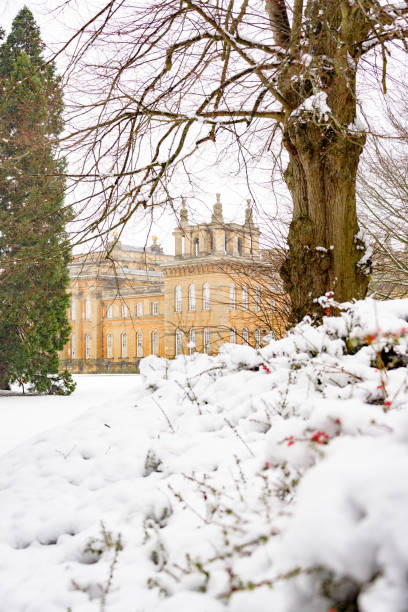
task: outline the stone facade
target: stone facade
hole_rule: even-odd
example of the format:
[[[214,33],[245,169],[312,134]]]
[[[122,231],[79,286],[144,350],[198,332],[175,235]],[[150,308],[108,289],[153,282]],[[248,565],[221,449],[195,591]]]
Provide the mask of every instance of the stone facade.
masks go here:
[[[173,233],[175,240],[175,256],[165,254],[154,236],[151,247],[141,248],[124,245],[116,239],[104,251],[75,257],[70,267],[72,303],[69,315],[73,326],[71,339],[61,354],[61,365],[75,372],[137,372],[140,358],[152,354],[173,358],[178,354],[205,351],[213,355],[224,342],[248,343],[257,346],[264,335],[271,331],[279,335],[282,330],[282,317],[278,305],[283,298],[279,286],[279,278],[271,265],[264,263],[259,250],[259,229],[255,226],[249,203],[246,212],[244,224],[224,223],[221,203],[218,195],[210,224],[190,224],[184,203],[180,215],[180,225]]]

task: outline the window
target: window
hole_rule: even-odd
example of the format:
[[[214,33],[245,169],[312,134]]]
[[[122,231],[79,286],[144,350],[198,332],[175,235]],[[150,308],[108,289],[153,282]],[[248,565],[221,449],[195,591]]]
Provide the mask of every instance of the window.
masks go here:
[[[203,284],[203,310],[210,310],[210,287],[208,283]]]
[[[71,320],[75,320],[76,318],[76,302],[75,298],[72,298],[71,303]]]
[[[88,359],[91,357],[91,336],[88,334],[86,334],[85,337],[85,358]]]
[[[157,330],[154,330],[152,333],[151,339],[152,349],[152,354],[156,356],[158,356],[159,340],[159,336]]]
[[[143,316],[143,303],[138,303],[137,306],[137,316],[139,317]]]
[[[193,284],[192,283],[189,287],[188,298],[189,296],[189,311],[195,311],[196,309],[196,304],[195,289],[195,285]]]
[[[111,334],[107,334],[107,359],[112,358],[113,354],[112,348],[113,346],[112,336]]]
[[[122,358],[126,358],[128,355],[127,332],[123,332],[121,335],[121,356]]]
[[[194,256],[198,256],[199,252],[199,239],[197,238],[195,238],[193,242],[193,248]]]
[[[243,343],[244,345],[248,345],[249,343],[249,336],[248,329],[244,327],[242,336],[243,338]]]
[[[126,304],[122,304],[121,309],[122,314],[122,318],[127,318],[128,316],[128,308]]]
[[[89,320],[91,317],[91,301],[89,296],[86,297],[85,306],[85,319]]]
[[[210,232],[209,237],[209,248],[210,252],[213,252],[214,250],[214,241],[213,234],[214,233]]]
[[[224,231],[224,252],[226,255],[227,251],[227,242],[228,244],[227,232]]]
[[[255,312],[259,312],[261,308],[261,290],[259,286],[255,286],[254,300]]]
[[[113,317],[113,306],[111,305],[110,304],[107,308],[106,315],[107,319],[112,319]]]
[[[246,284],[245,283],[242,287],[242,308],[246,310],[248,309],[248,289]]]
[[[232,283],[230,286],[229,291],[229,305],[230,309],[235,309],[235,284]]]
[[[236,344],[236,332],[235,328],[231,328],[230,331],[230,343]]]
[[[254,333],[255,343],[255,348],[259,348],[260,347],[261,339],[261,334],[260,329],[256,329]]]
[[[144,357],[143,356],[143,339],[142,332],[140,331],[138,331],[136,335],[136,342],[137,350],[136,354],[138,358]]]
[[[180,285],[175,286],[175,312],[179,312],[178,313],[182,312],[182,290]]]
[[[183,345],[183,334],[182,330],[178,329],[177,328],[175,335],[175,352],[176,356],[182,354],[183,350],[182,343]]]
[[[72,334],[71,341],[71,358],[74,359],[75,359],[76,355],[76,335],[74,334]]]
[[[240,238],[238,238],[237,243],[237,247],[238,253],[241,257],[242,253],[242,239]]]
[[[204,327],[203,338],[204,352],[208,354],[210,353],[210,330],[207,326],[205,329]]]
[[[189,338],[189,350],[191,356],[196,350],[196,330],[193,328],[190,329]]]
[[[152,314],[154,315],[158,315],[159,313],[159,306],[158,302],[153,302],[152,305]]]

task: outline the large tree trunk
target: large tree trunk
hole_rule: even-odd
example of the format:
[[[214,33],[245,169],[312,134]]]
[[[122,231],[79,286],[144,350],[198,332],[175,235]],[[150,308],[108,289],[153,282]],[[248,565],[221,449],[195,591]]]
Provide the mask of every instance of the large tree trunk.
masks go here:
[[[308,314],[323,314],[322,308],[313,300],[329,291],[333,292],[336,300],[341,301],[364,297],[368,286],[367,266],[358,265],[366,249],[358,236],[358,226],[356,212],[355,185],[359,158],[364,142],[364,136],[338,134],[326,124],[322,126],[314,122],[303,123],[296,120],[288,123],[285,135],[285,144],[291,158],[284,176],[293,199],[294,210],[288,238],[289,252],[281,272],[292,303],[292,324],[298,321]]]
[[[331,290],[338,302],[366,296],[369,266],[358,265],[364,254],[365,248],[358,236],[355,189],[359,158],[365,142],[365,134],[357,131],[354,126],[356,115],[356,80],[359,51],[354,42],[365,38],[369,25],[365,12],[360,6],[337,0],[297,0],[294,4],[293,27],[290,43],[278,80],[279,91],[286,103],[284,123],[284,144],[289,155],[289,164],[284,177],[293,199],[293,217],[288,237],[289,251],[281,273],[292,303],[291,323],[296,323],[307,314],[322,315],[323,311],[316,300]],[[267,0],[267,9],[276,43],[283,44],[275,31],[280,23],[284,36],[288,31],[281,13],[286,11],[285,0]],[[303,30],[299,35],[302,18]]]

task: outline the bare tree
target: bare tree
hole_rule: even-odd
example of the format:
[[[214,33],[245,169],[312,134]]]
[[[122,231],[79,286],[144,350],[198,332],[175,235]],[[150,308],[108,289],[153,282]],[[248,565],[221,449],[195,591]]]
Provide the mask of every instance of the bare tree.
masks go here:
[[[181,170],[192,176],[201,152],[206,153],[214,148],[236,158],[239,165],[273,158],[268,153],[276,136],[289,160],[284,177],[293,200],[293,216],[288,235],[289,250],[280,272],[292,303],[292,322],[315,310],[315,298],[331,289],[339,301],[365,296],[368,280],[369,262],[361,263],[364,247],[360,239],[356,210],[356,173],[367,134],[356,123],[357,94],[356,83],[360,69],[368,67],[370,57],[383,58],[382,84],[385,88],[388,47],[395,40],[405,43],[407,2],[386,3],[382,0],[265,0],[163,0],[154,0],[146,5],[132,0],[111,0],[72,38],[76,45],[69,72],[78,74],[72,116],[73,132],[66,138],[72,150],[82,154],[80,170],[70,178],[92,184],[92,195],[100,203],[93,205],[86,196],[88,221],[82,240],[95,231],[107,232],[114,226],[124,225],[136,210],[175,201]]]
[[[386,108],[386,117],[392,131],[392,138],[384,139],[381,135],[369,137],[371,141],[366,151],[364,162],[359,170],[358,183],[358,198],[361,211],[361,223],[367,233],[372,246],[375,265],[369,289],[377,297],[400,297],[406,294],[408,285],[408,159],[407,86],[396,88],[393,97],[400,112],[394,112]]]

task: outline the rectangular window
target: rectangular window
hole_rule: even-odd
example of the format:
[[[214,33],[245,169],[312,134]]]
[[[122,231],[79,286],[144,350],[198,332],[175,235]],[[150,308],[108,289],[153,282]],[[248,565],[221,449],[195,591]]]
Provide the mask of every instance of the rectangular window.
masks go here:
[[[245,283],[242,287],[242,306],[244,310],[247,310],[248,308],[248,289],[246,284]]]
[[[113,317],[113,307],[112,305],[108,305],[106,313],[107,319],[112,319]]]
[[[259,312],[261,309],[261,289],[258,285],[257,287],[256,285],[254,295],[254,300],[255,312]]]
[[[76,355],[76,338],[75,334],[72,334],[71,341],[71,358],[74,359],[75,359]]]
[[[230,309],[235,309],[235,284],[231,284],[229,290],[229,305]]]
[[[137,306],[137,316],[139,317],[143,316],[143,303],[138,303]]]
[[[208,354],[210,353],[210,330],[207,326],[207,328],[204,328],[204,338],[203,336],[204,344],[204,352]]]
[[[181,355],[182,353],[183,334],[182,330],[177,329],[175,335],[175,352],[176,356]]]
[[[127,318],[128,316],[128,308],[126,304],[122,304],[122,309],[121,307],[122,313],[122,318]]]
[[[137,334],[136,338],[137,340],[137,357],[139,358],[143,357],[143,342],[142,333],[140,330]]]
[[[175,289],[175,312],[179,312],[178,313],[182,312],[182,290],[180,285],[177,285]]]
[[[91,338],[89,334],[86,334],[85,339],[85,358],[88,359],[91,357]]]
[[[121,334],[121,353],[122,358],[127,358],[128,354],[127,349],[127,336],[126,332],[125,332]]]
[[[153,302],[152,305],[152,314],[154,315],[158,315],[159,313],[159,306],[158,302]]]
[[[112,336],[113,335],[109,334],[107,336],[107,358],[112,358],[113,350],[112,352],[113,345],[112,340]]]
[[[203,284],[203,310],[210,310],[210,287],[208,283]]]
[[[75,298],[72,298],[71,305],[71,320],[76,320],[76,302]]]

